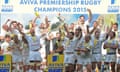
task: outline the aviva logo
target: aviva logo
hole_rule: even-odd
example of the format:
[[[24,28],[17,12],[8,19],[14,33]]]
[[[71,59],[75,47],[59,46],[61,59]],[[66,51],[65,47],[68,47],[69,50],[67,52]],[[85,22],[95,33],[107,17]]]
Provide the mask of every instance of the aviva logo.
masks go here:
[[[108,7],[108,12],[110,12],[115,13],[116,11],[116,13],[119,12],[119,3],[118,5],[119,1],[120,0],[110,0],[111,2],[110,6],[109,4]]]
[[[52,59],[53,62],[55,62],[59,61],[59,56],[53,56]]]
[[[2,4],[1,12],[12,12],[13,10],[13,5],[10,5],[10,0],[3,0],[4,4],[3,6]]]
[[[4,0],[4,3],[7,4],[9,3],[9,0]]]
[[[116,0],[111,0],[111,4],[115,4],[116,2]]]

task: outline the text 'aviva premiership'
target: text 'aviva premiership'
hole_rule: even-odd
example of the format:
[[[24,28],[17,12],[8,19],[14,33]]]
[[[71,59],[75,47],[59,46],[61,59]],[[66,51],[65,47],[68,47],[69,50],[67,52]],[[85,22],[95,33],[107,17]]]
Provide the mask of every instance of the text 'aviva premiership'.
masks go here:
[[[102,0],[20,0],[19,4],[20,2],[20,5],[100,5],[101,1]]]

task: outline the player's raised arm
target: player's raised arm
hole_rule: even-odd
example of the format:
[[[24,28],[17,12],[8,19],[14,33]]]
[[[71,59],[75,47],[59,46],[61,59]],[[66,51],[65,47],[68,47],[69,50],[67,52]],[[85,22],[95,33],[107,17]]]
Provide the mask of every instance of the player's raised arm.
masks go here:
[[[7,24],[10,20],[11,19],[6,19],[8,20],[4,23]]]
[[[89,25],[85,26],[87,27],[87,34],[91,33],[90,32],[89,29]]]
[[[41,17],[37,16],[36,16],[32,21],[32,23],[35,23],[38,17],[39,18]]]
[[[89,14],[88,22],[91,22],[92,18],[92,13],[90,9],[87,9],[87,10]]]
[[[67,33],[68,36],[69,31],[67,26],[66,25],[65,23],[64,26],[65,30]]]
[[[93,33],[96,29],[98,27],[93,27],[93,28],[89,33],[89,34],[93,34]]]
[[[25,33],[20,30],[22,29],[18,28],[18,30],[22,36],[25,36]]]
[[[49,24],[48,17],[46,15],[45,20],[46,27],[47,29],[50,25]]]
[[[9,29],[8,25],[7,25],[10,20],[11,19],[7,19],[7,21],[3,24],[2,28],[7,31]]]

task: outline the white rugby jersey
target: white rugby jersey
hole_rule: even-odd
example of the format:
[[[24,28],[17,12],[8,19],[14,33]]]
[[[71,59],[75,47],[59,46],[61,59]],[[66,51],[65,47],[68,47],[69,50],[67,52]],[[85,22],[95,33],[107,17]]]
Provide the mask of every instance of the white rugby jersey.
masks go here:
[[[28,42],[29,48],[31,51],[40,49],[40,36],[34,36],[35,40],[33,39],[31,35],[26,35],[26,38]]]
[[[75,48],[75,43],[76,43],[74,39],[70,40],[68,38],[64,40],[63,44],[62,44],[64,48],[64,52],[74,52]]]
[[[92,39],[93,45],[92,51],[93,55],[95,53],[101,54],[102,52],[102,45],[105,40],[104,38],[99,37],[99,39],[96,39],[93,35]]]
[[[4,41],[1,45],[1,50],[3,50],[3,54],[12,54],[12,52],[8,50],[10,47],[10,43],[9,43],[5,41],[5,43]]]
[[[12,51],[12,54],[15,55],[22,55],[22,51],[20,51],[22,45],[20,41],[17,45],[14,41],[12,46],[14,47]]]
[[[110,45],[118,44],[118,41],[114,39],[113,40],[109,41],[111,40],[106,40],[104,43],[104,44],[109,43],[110,43]],[[107,54],[110,53],[115,53],[116,55],[116,49],[111,48],[107,48]]]

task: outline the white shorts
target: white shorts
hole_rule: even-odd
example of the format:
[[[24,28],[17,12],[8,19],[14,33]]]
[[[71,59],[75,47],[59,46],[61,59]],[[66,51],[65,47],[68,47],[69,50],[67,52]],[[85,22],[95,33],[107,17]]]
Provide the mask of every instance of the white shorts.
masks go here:
[[[22,53],[23,59],[23,64],[25,65],[29,65],[29,51],[24,49]]]
[[[24,56],[29,55],[29,49],[23,49],[22,54]]]
[[[29,57],[29,61],[42,61],[42,59],[41,55],[39,51],[30,51]]]
[[[25,65],[29,65],[29,55],[23,55],[23,64]]]
[[[14,54],[12,56],[12,61],[13,63],[22,62],[22,55],[18,55]]]
[[[84,58],[79,55],[77,57],[77,64],[85,65],[90,64],[91,64],[91,57],[88,57]]]
[[[117,62],[115,63],[120,64],[120,56],[119,58],[118,56],[117,61]]]
[[[115,54],[111,55],[107,55],[109,54],[105,55],[105,62],[116,62],[116,58],[117,58]]]
[[[92,54],[92,58],[91,61],[94,62],[101,62],[102,60],[102,55],[100,54]]]
[[[75,57],[74,59],[75,55],[76,54],[64,54],[64,63],[67,64],[74,64],[75,62]]]

